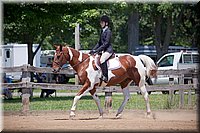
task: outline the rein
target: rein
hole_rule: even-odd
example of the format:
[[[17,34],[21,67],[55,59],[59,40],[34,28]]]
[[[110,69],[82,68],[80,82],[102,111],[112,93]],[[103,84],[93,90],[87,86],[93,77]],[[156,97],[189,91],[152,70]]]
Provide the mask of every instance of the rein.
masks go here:
[[[87,57],[87,58],[76,64],[72,66],[73,68],[79,65],[88,59],[90,56]]]
[[[73,68],[79,65],[87,60],[90,56],[89,56],[80,62],[72,66],[72,68]],[[55,63],[58,65],[59,65],[59,69],[57,70],[61,70],[62,68],[59,64],[58,62],[52,61]],[[64,52],[63,54],[66,59]],[[70,66],[66,67],[69,68],[69,67]]]

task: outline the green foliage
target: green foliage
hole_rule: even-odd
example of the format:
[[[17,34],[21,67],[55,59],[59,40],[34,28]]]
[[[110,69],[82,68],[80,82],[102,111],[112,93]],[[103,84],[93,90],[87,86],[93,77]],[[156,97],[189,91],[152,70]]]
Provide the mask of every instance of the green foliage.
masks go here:
[[[4,4],[4,22],[3,26],[4,34],[4,42],[7,43],[13,42],[24,43],[30,42],[42,44],[42,49],[53,49],[52,45],[55,43],[67,43],[74,47],[74,28],[78,22],[80,25],[80,40],[82,49],[90,49],[98,42],[100,31],[99,19],[101,15],[106,14],[112,19],[111,27],[113,34],[112,39],[113,47],[116,52],[127,52],[128,37],[128,28],[127,24],[129,15],[131,11],[138,11],[140,15],[139,24],[140,28],[139,37],[140,44],[148,45],[154,43],[154,39],[155,37],[153,27],[156,22],[152,19],[161,15],[163,20],[162,25],[162,32],[163,36],[159,39],[163,39],[164,34],[166,31],[166,20],[167,16],[172,16],[173,32],[171,36],[170,44],[189,46],[196,42],[195,37],[196,31],[195,27],[197,18],[193,9],[194,5],[188,4],[173,4],[169,2],[155,4],[141,3],[129,3],[122,1],[117,1],[116,3],[106,4],[87,4],[83,3],[63,4],[62,3],[58,4],[46,3],[42,4],[32,3],[22,3]]]

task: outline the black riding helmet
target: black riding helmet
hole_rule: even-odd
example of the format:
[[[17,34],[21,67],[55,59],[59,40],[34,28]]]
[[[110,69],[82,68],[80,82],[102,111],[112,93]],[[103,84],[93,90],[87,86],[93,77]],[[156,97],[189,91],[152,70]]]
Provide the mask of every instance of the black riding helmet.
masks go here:
[[[107,17],[107,15],[103,15],[100,20],[100,21],[104,21],[104,22],[108,23],[109,26],[110,22],[108,15]]]

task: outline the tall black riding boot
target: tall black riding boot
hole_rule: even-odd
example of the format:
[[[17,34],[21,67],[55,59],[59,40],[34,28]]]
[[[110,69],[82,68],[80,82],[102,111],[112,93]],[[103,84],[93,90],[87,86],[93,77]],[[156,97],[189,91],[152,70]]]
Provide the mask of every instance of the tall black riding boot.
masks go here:
[[[108,81],[108,73],[107,62],[105,62],[101,64],[100,65],[102,72],[102,80],[107,83]]]

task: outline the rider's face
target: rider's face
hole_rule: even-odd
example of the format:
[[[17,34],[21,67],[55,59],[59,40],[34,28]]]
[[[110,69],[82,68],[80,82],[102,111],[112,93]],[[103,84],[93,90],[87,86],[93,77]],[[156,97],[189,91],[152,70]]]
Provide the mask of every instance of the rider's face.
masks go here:
[[[100,21],[101,28],[104,28],[106,23],[104,21]]]

